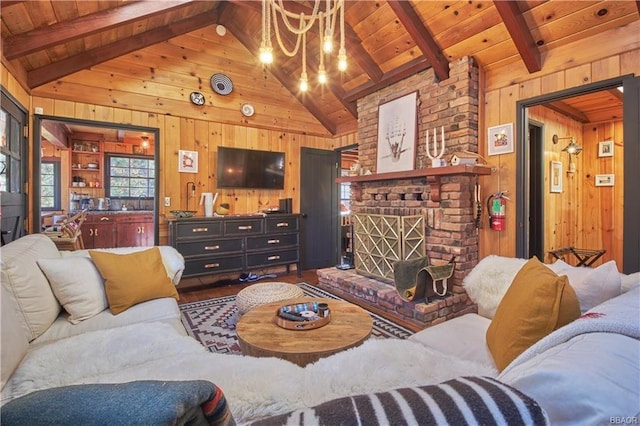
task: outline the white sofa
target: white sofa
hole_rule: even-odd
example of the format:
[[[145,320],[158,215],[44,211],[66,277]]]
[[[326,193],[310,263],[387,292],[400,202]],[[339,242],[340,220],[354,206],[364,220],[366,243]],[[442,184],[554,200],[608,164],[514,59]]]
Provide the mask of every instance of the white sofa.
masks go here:
[[[347,417],[344,401],[352,408],[351,397],[385,399],[381,396],[371,397],[367,394],[381,392],[395,400],[403,399],[391,389],[441,386],[440,390],[451,388],[449,380],[472,376],[493,378],[538,402],[551,424],[599,424],[637,419],[640,396],[640,279],[638,274],[626,276],[620,274],[609,265],[592,269],[571,267],[561,263],[551,265],[561,274],[566,274],[576,291],[584,316],[541,339],[518,357],[502,371],[498,371],[487,345],[485,336],[497,307],[525,260],[490,257],[482,260],[465,281],[468,293],[479,305],[479,314],[469,314],[421,331],[407,340],[371,339],[360,346],[320,360],[303,368],[283,360],[210,353],[181,329],[176,301],[161,299],[135,306],[153,311],[133,315],[125,321],[109,315],[94,320],[108,327],[88,326],[81,334],[65,331],[66,339],[58,332],[45,330],[29,343],[18,316],[10,314],[15,297],[2,296],[2,353],[3,403],[35,391],[69,385],[119,383],[147,380],[208,380],[221,387],[237,423],[281,424],[295,410],[294,420],[316,412],[309,407],[322,407]],[[17,250],[11,244],[2,248],[3,275],[8,261],[7,253],[29,256],[31,260],[14,260],[20,269],[35,266],[34,260],[46,256],[61,256],[40,247]],[[589,284],[601,285],[605,277],[613,283],[591,294]],[[73,328],[58,318],[49,327]],[[41,337],[56,336],[45,343]]]
[[[36,262],[44,260],[65,261],[60,263],[57,271],[52,269],[52,274],[57,272],[86,287],[88,294],[91,288],[89,282],[100,280],[98,276],[88,277],[86,266],[91,263],[88,250],[74,251],[60,251],[46,234],[31,234],[0,248],[1,273],[2,337],[0,349],[2,357],[2,399],[12,392],[4,386],[27,352],[75,336],[81,336],[94,331],[118,328],[140,323],[159,322],[167,324],[178,333],[186,335],[175,298],[159,298],[140,303],[117,315],[113,315],[107,307],[103,294],[95,297],[96,301],[74,299],[75,304],[94,304],[90,308],[99,313],[75,323],[69,321],[70,314],[63,309],[61,302],[57,299],[47,278]],[[159,248],[168,277],[177,286],[184,269],[184,259],[174,248],[166,246]],[[99,251],[121,254],[138,252],[148,248],[130,248],[104,249]]]

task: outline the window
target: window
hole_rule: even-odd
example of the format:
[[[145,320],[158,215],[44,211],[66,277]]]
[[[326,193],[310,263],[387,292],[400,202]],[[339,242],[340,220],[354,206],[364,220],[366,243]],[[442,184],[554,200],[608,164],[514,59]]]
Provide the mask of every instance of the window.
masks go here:
[[[40,185],[41,189],[40,194],[41,210],[46,211],[57,210],[61,210],[61,170],[60,161],[44,160],[43,158],[40,169]]]
[[[153,158],[137,156],[113,155],[107,155],[108,173],[106,181],[106,196],[114,198],[153,198],[155,191],[155,163]]]

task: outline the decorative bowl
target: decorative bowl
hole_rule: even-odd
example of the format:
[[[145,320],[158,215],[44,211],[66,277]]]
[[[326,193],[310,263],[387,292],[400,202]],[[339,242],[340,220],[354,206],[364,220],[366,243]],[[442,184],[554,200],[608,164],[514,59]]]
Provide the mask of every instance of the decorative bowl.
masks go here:
[[[177,218],[188,218],[193,217],[196,213],[196,211],[182,210],[173,210],[169,212],[174,215]]]

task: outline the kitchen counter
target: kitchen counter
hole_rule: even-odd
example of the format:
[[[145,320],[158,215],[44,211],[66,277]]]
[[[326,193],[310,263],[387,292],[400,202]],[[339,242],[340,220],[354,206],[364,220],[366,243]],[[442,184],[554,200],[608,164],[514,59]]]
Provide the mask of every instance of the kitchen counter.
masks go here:
[[[116,214],[151,214],[155,212],[152,210],[87,210],[87,215],[102,215],[109,214],[107,215]],[[72,211],[71,214],[77,213],[79,211]]]

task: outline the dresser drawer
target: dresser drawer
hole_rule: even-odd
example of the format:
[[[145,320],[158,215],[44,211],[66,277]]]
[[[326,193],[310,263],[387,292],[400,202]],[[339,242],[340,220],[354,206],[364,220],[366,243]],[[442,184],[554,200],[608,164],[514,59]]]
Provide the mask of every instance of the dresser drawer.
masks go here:
[[[285,248],[291,246],[298,246],[298,233],[291,234],[281,234],[256,237],[247,237],[247,250],[258,250],[270,248],[274,249]]]
[[[282,232],[293,231],[297,231],[299,227],[298,216],[288,216],[282,217],[277,216],[273,217],[266,217],[266,233]]]
[[[262,218],[258,218],[254,219],[250,219],[224,220],[224,236],[232,236],[253,235],[262,234],[264,230],[263,224],[264,222]]]
[[[272,264],[274,265],[292,263],[298,262],[298,251],[296,247],[288,250],[283,250],[275,252],[271,251],[264,253],[252,253],[247,255],[247,264],[248,268],[257,267],[259,266],[264,267],[268,266]]]
[[[174,226],[177,228],[177,238],[205,237],[212,236],[222,236],[222,222],[216,221],[208,221],[206,222],[192,222],[178,223]]]
[[[242,271],[243,269],[243,259],[241,255],[231,255],[229,256],[216,256],[215,259],[189,259],[185,261],[185,267],[184,276],[211,274],[223,272]]]
[[[178,242],[177,249],[184,257],[200,255],[216,255],[220,253],[238,252],[242,252],[243,248],[242,239],[238,238],[234,239],[227,239],[214,238],[208,239],[190,242]]]

